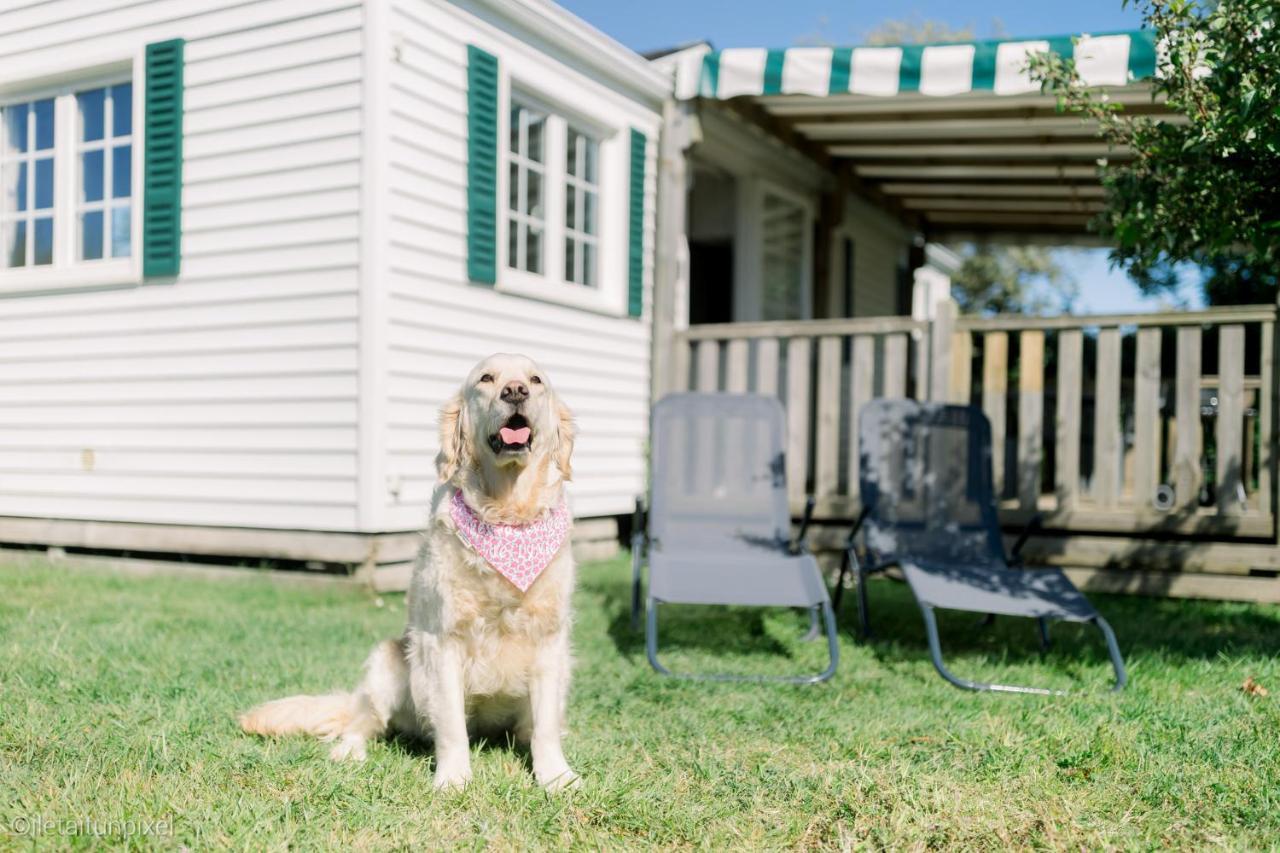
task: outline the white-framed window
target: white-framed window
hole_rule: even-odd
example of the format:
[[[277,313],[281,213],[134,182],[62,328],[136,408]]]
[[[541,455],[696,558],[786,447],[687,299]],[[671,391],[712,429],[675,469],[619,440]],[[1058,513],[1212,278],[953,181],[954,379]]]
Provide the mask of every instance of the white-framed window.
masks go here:
[[[557,103],[507,80],[505,164],[499,178],[506,186],[499,191],[507,206],[500,221],[506,233],[499,237],[506,254],[500,265],[497,286],[501,290],[613,314],[626,312],[627,205],[629,188],[623,146],[626,134],[597,115]]]
[[[593,288],[597,284],[599,211],[598,141],[586,132],[570,124],[567,129],[565,241],[565,281]]]
[[[138,101],[130,68],[79,76],[67,71],[57,76],[59,81],[26,91],[7,89],[0,96],[0,291],[34,290],[55,287],[127,283],[141,280],[137,235],[140,225],[139,197],[141,154],[137,143]]]

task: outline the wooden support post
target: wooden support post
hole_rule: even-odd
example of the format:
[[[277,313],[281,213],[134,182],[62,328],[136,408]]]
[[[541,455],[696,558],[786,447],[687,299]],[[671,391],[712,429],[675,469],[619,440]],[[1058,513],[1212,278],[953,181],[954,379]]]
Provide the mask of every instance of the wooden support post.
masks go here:
[[[1005,478],[1004,473],[1008,368],[1008,337],[1006,332],[988,332],[984,337],[983,362],[983,410],[990,422],[992,439],[994,488],[998,500],[1004,493]]]
[[[680,358],[682,347],[675,343],[675,335],[679,326],[687,321],[687,309],[677,303],[687,299],[687,289],[683,287],[681,258],[686,246],[687,164],[685,152],[691,143],[691,110],[696,107],[669,99],[663,109],[663,125],[658,145],[655,265],[651,305],[652,329],[651,382],[653,399],[657,400],[670,391],[683,389],[687,383],[688,361],[684,362],[685,372],[681,372]]]
[[[1218,406],[1216,422],[1216,470],[1218,512],[1242,512],[1246,507],[1244,497],[1243,444],[1244,398],[1243,381],[1244,373],[1245,339],[1244,326],[1239,324],[1219,326],[1218,395]]]
[[[1176,418],[1176,445],[1174,457],[1174,475],[1177,506],[1187,512],[1198,508],[1199,492],[1203,480],[1201,460],[1202,442],[1200,385],[1201,375],[1201,329],[1197,326],[1182,326],[1177,331]]]
[[[789,495],[793,505],[803,501],[807,487],[809,445],[811,358],[811,339],[798,337],[789,339],[787,347],[787,413],[788,417],[787,472]]]
[[[1076,506],[1079,489],[1082,394],[1083,335],[1080,329],[1066,329],[1058,334],[1058,367],[1056,421],[1055,488],[1059,510],[1067,510]]]
[[[966,330],[954,332],[952,337],[948,402],[969,406],[971,399],[971,377],[973,350],[971,333]]]
[[[1161,328],[1141,328],[1137,334],[1135,385],[1135,448],[1133,493],[1136,511],[1143,512],[1151,510],[1156,489],[1160,481],[1160,465],[1162,441],[1159,407],[1161,375]]]
[[[817,381],[815,459],[814,464],[815,494],[820,497],[833,495],[837,492],[839,472],[840,413],[841,393],[841,359],[843,339],[837,336],[823,336],[818,343],[818,362]]]
[[[849,495],[855,497],[859,494],[858,482],[860,459],[860,449],[858,429],[862,407],[873,397],[874,369],[874,338],[867,335],[861,335],[853,338],[852,343],[849,398],[850,402],[850,415],[852,423],[848,468]]]
[[[1122,438],[1120,418],[1120,375],[1121,365],[1120,334],[1118,328],[1106,328],[1099,331],[1095,387],[1094,454],[1092,498],[1102,507],[1112,507],[1117,505],[1123,479]]]
[[[1019,502],[1022,509],[1032,511],[1037,510],[1041,481],[1041,466],[1043,458],[1044,360],[1044,333],[1040,331],[1025,331],[1020,333],[1019,410],[1018,470],[1017,475]]]
[[[1274,504],[1273,497],[1274,482],[1272,466],[1275,460],[1273,441],[1273,425],[1275,392],[1274,357],[1274,322],[1268,320],[1261,325],[1261,381],[1260,386],[1258,461],[1259,477],[1257,501],[1259,510],[1264,513],[1271,513]]]

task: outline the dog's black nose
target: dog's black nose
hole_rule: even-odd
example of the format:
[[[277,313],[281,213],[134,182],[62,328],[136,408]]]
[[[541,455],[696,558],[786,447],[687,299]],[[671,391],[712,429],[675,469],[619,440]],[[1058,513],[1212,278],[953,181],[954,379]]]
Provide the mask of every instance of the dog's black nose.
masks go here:
[[[527,385],[517,379],[507,383],[501,392],[500,397],[505,402],[516,404],[523,402],[529,397],[529,390]]]

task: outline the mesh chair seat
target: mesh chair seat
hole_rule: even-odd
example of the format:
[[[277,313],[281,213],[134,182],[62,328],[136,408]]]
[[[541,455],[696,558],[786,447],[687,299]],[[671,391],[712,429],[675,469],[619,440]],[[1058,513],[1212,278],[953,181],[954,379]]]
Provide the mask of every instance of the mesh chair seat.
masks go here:
[[[1086,622],[1096,617],[1097,613],[1085,597],[1059,569],[1021,570],[946,564],[929,561],[902,561],[900,567],[917,599],[923,604],[943,609],[953,609],[992,614]]]
[[[829,599],[815,558],[809,555],[760,554],[745,558],[735,554],[728,558],[723,554],[687,552],[668,554],[655,550],[650,555],[650,596],[663,603],[763,606],[813,607],[821,605]]]

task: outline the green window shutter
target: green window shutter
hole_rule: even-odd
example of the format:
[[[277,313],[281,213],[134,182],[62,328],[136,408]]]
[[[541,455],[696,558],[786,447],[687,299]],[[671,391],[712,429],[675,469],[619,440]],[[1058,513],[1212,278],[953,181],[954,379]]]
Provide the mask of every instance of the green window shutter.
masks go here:
[[[647,139],[644,134],[633,128],[630,139],[630,191],[629,214],[628,295],[628,315],[639,318],[643,312],[643,264],[644,242],[644,200],[647,154]]]
[[[143,274],[145,278],[177,276],[180,269],[183,142],[183,69],[184,39],[175,39],[146,45],[145,74],[145,136],[142,231]]]
[[[498,62],[495,56],[473,46],[468,46],[467,227],[467,260],[468,276],[472,282],[490,285],[496,284],[497,266],[497,214],[498,102]]]

